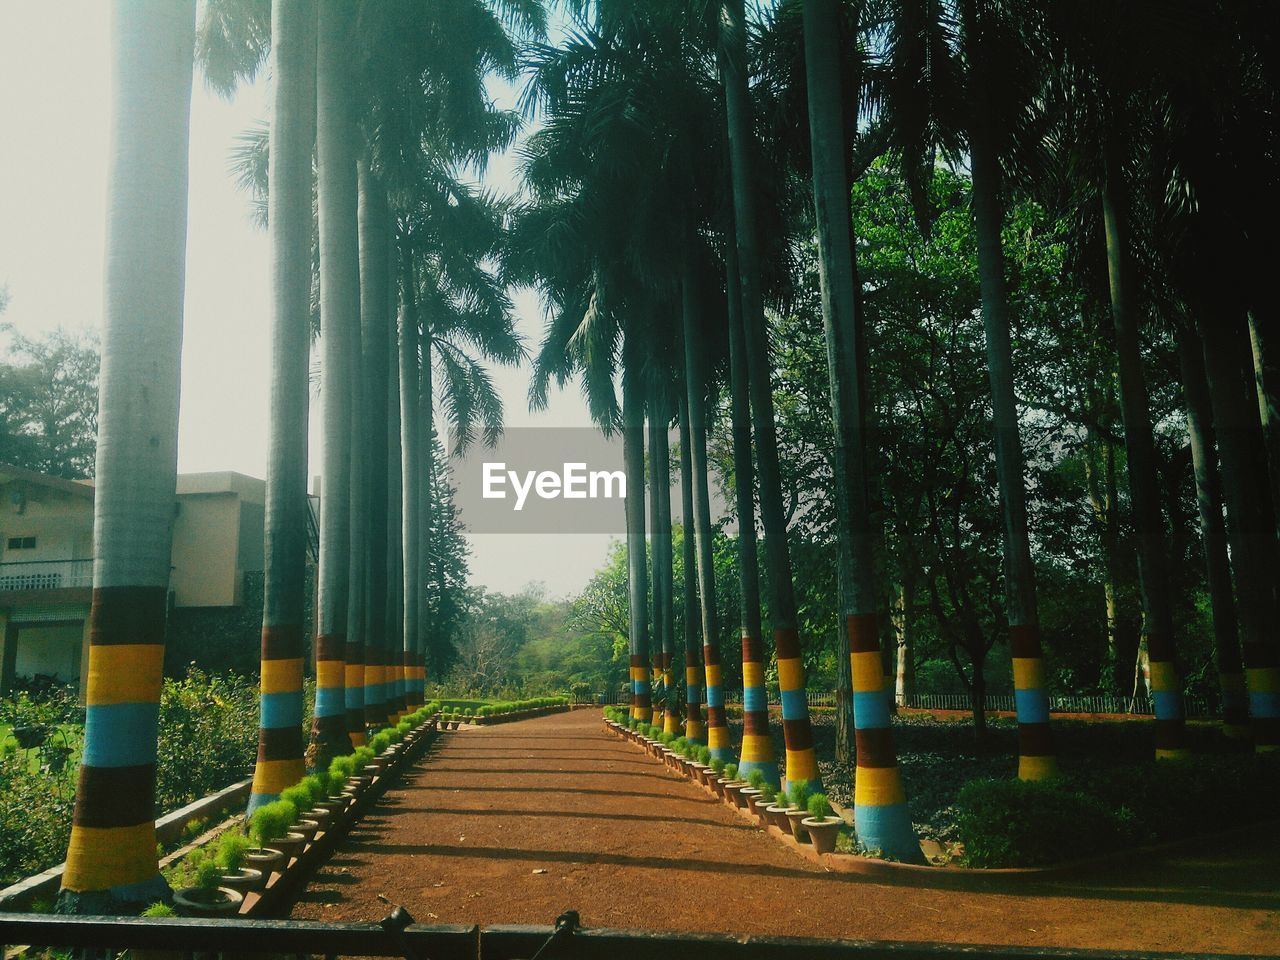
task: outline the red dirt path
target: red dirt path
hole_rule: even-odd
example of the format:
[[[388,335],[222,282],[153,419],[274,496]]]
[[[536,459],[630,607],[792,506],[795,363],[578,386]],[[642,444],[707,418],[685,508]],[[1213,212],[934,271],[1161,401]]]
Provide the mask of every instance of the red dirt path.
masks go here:
[[[550,924],[561,911],[576,908],[587,926],[673,931],[1264,954],[1280,954],[1280,837],[1251,838],[1124,867],[1108,866],[1093,877],[1015,882],[978,893],[935,888],[913,878],[907,886],[828,872],[798,856],[630,744],[604,732],[597,710],[581,710],[515,723],[445,734],[431,755],[360,824],[311,883],[292,912],[295,918],[373,921],[389,912],[378,893],[404,905],[421,923]]]

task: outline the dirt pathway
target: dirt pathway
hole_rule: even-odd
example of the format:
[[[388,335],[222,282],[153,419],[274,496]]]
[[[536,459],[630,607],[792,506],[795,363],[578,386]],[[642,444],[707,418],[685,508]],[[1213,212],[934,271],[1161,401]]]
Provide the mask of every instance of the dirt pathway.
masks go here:
[[[587,926],[723,933],[1270,954],[1280,954],[1280,838],[1269,836],[1122,868],[1110,867],[1098,878],[1014,883],[995,892],[972,893],[831,874],[801,858],[631,745],[603,732],[597,711],[582,711],[445,735],[429,757],[362,822],[314,879],[292,916],[328,920],[377,920],[389,912],[379,893],[405,906],[421,923],[551,923],[562,910],[577,909]]]

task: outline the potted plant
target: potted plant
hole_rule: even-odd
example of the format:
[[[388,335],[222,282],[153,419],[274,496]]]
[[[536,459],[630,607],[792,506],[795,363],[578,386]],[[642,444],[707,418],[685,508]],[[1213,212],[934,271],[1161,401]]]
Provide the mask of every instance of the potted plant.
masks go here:
[[[236,890],[221,885],[222,869],[215,861],[205,856],[203,850],[197,849],[187,856],[193,871],[194,884],[174,891],[174,907],[181,916],[221,916],[237,913],[243,901],[243,894]]]
[[[759,794],[752,801],[751,811],[755,814],[762,827],[767,828],[772,821],[767,809],[775,803],[777,792],[773,786],[767,782],[763,782],[759,788]]]
[[[223,833],[219,839],[214,859],[221,870],[220,885],[243,893],[260,890],[265,886],[266,874],[260,870],[244,865],[245,856],[251,845],[250,839],[237,830],[232,829]]]
[[[766,784],[763,772],[757,768],[750,771],[747,777],[747,786],[739,790],[736,798],[741,809],[746,809],[749,813],[754,812],[754,802],[761,794],[761,788]]]
[[[800,811],[792,802],[789,796],[790,790],[786,792],[779,791],[773,804],[767,808],[766,812],[771,823],[780,830],[789,835],[793,832],[788,816],[788,812],[793,810]]]
[[[832,810],[828,798],[823,794],[814,794],[808,798],[807,807],[809,816],[801,821],[802,825],[806,829],[815,848],[820,853],[829,853],[834,851],[839,829],[843,822],[840,818],[832,815]]]
[[[301,811],[309,809],[312,801],[310,791],[300,783],[281,791],[280,800],[289,803],[295,812],[293,821],[288,828],[292,832],[302,835],[306,842],[310,842],[318,831],[320,826],[319,822],[305,817]]]
[[[722,794],[727,802],[732,806],[742,808],[746,802],[740,798],[741,791],[749,786],[748,782],[737,779],[738,769],[735,764],[730,764],[725,767],[724,776],[721,780],[722,788]]]
[[[250,822],[250,834],[259,849],[272,848],[283,854],[284,860],[279,868],[282,872],[287,866],[290,859],[300,853],[305,840],[304,835],[290,831],[290,826],[296,818],[296,809],[289,801],[277,800],[262,806],[255,811]]]
[[[719,758],[712,757],[709,761],[709,767],[710,771],[707,777],[707,784],[717,796],[724,798],[724,782],[725,764],[723,760]]]

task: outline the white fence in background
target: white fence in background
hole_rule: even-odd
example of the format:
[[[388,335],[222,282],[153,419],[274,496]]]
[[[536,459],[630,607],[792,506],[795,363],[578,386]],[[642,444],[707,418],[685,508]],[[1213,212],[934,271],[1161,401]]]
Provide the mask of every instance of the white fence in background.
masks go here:
[[[32,561],[0,563],[0,591],[51,590],[92,586],[93,561],[89,559],[73,560]]]

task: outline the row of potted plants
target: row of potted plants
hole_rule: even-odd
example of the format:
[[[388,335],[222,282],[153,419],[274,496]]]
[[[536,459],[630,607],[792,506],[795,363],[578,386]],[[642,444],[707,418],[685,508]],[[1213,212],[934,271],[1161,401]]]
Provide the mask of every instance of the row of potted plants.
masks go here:
[[[353,816],[358,800],[410,747],[436,727],[440,704],[432,702],[372,736],[367,745],[356,748],[352,753],[334,758],[327,769],[315,771],[281,793],[279,798],[258,808],[248,819],[247,833],[234,827],[222,834],[211,852],[199,847],[178,862],[169,878],[174,890],[174,905],[154,904],[148,915],[163,915],[169,911],[182,915],[224,915],[238,913],[246,894],[264,890],[272,874],[283,874],[317,838]]]
[[[712,757],[709,749],[634,718],[623,707],[607,707],[604,712],[606,728],[639,745],[670,768],[696,782],[730,806],[754,817],[763,827],[774,826],[800,843],[811,843],[818,853],[834,852],[843,832],[848,837],[847,825],[834,814],[828,798],[824,794],[810,792],[804,784],[793,784],[785,794],[768,783],[760,770],[754,770],[744,779],[740,779],[737,766]]]
[[[445,708],[441,715],[441,722],[445,729],[455,729],[462,723],[486,725],[530,718],[569,709],[571,701],[566,695],[487,704],[476,707],[458,708]]]

